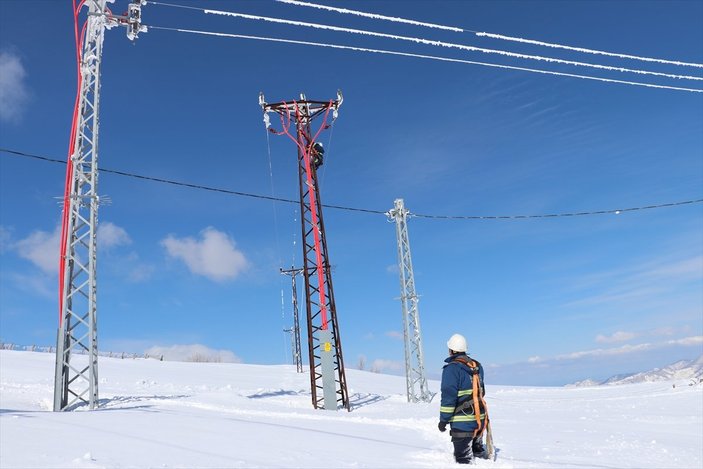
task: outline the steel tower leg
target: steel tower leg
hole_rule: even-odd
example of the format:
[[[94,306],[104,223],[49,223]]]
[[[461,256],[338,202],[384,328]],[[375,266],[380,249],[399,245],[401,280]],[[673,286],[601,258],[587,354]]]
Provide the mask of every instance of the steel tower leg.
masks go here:
[[[395,221],[397,238],[401,296],[400,298],[403,318],[403,327],[405,351],[406,385],[408,402],[429,402],[433,396],[429,392],[425,375],[423,351],[421,337],[418,307],[418,299],[416,292],[407,225],[408,211],[404,206],[403,199],[397,199],[394,204],[394,208],[387,213],[390,220]]]
[[[324,115],[325,121],[331,111],[335,118],[342,99],[339,92],[337,101],[308,101],[303,94],[299,101],[268,104],[260,94],[260,103],[264,111],[264,120],[268,129],[278,134],[285,134],[293,140],[298,148],[299,185],[303,256],[303,274],[305,286],[307,323],[312,402],[314,407],[336,411],[340,406],[350,410],[340,336],[335,303],[317,174],[317,165],[313,158],[313,147],[320,132],[327,127],[324,122],[313,136],[311,124],[315,117]],[[279,114],[284,131],[276,132],[270,128],[268,112]],[[295,135],[290,134],[290,126],[295,122]]]

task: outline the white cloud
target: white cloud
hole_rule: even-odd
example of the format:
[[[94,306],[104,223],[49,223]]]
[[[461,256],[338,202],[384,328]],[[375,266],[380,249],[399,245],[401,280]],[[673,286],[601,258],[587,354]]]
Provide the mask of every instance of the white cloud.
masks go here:
[[[386,272],[389,273],[396,275],[400,274],[399,273],[399,268],[397,264],[391,264],[386,267]]]
[[[558,355],[525,358],[518,362],[502,364],[498,366],[489,365],[491,382],[495,384],[530,385],[561,385],[590,378],[602,380],[616,374],[652,369],[656,366],[665,366],[679,359],[699,357],[703,348],[703,335],[693,335],[672,339],[634,344],[622,344],[618,346],[579,351]],[[641,331],[640,336],[648,335]]]
[[[588,292],[581,298],[566,304],[567,307],[580,306],[588,306],[602,304],[630,304],[641,305],[666,292],[670,292],[680,287],[703,279],[703,255],[691,257],[687,251],[676,255],[669,255],[663,258],[657,258],[638,264],[617,269],[590,274],[577,281],[572,281],[571,285]]]
[[[664,327],[659,328],[649,331],[649,335],[654,336],[673,336],[679,334],[691,333],[691,326],[685,326],[677,328],[666,326]]]
[[[110,222],[104,222],[99,224],[98,229],[97,236],[100,248],[109,248],[115,246],[131,244],[132,240],[124,229]]]
[[[602,348],[580,351],[549,357],[534,356],[527,358],[523,364],[527,363],[534,366],[544,366],[553,365],[559,362],[582,360],[596,358],[622,356],[656,350],[665,349],[669,347],[686,347],[699,346],[703,345],[703,336],[690,336],[677,339],[651,343],[629,344],[625,344],[617,347],[607,348]]]
[[[161,241],[161,245],[165,247],[169,256],[177,259],[181,259],[194,274],[201,275],[216,281],[223,281],[235,278],[249,267],[249,263],[242,252],[237,250],[235,241],[222,232],[209,227],[201,232],[201,239],[197,240],[189,237],[179,239],[170,235],[165,239]]]
[[[635,338],[638,334],[631,332],[617,331],[613,334],[609,336],[601,335],[596,336],[596,342],[601,343],[624,342]]]
[[[0,254],[1,254],[9,250],[11,246],[12,235],[10,229],[4,226],[0,225]]]
[[[32,232],[25,238],[12,242],[9,230],[0,226],[0,250],[12,248],[21,257],[30,261],[46,273],[53,274],[58,272],[61,227],[57,225],[53,232],[38,230]],[[98,227],[98,235],[100,246],[107,248],[131,243],[131,240],[124,229],[106,221]]]
[[[131,282],[135,283],[139,283],[149,279],[152,275],[155,269],[154,266],[147,264],[139,264],[130,271],[127,278]]]
[[[39,230],[33,232],[26,238],[19,240],[13,245],[19,256],[29,260],[43,271],[47,273],[57,273],[59,261],[60,227],[58,225],[52,233]]]
[[[678,278],[686,280],[698,280],[703,278],[703,255],[698,256],[656,266],[649,270],[642,273],[642,277],[653,278],[657,280],[671,278]]]
[[[384,334],[388,337],[399,340],[403,340],[404,338],[404,336],[402,332],[400,331],[389,331]]]
[[[591,350],[574,352],[567,354],[557,355],[556,360],[577,359],[588,357],[596,357],[620,355],[650,350],[655,347],[650,343],[643,343],[634,345],[627,344],[616,348],[602,349],[595,349]]]
[[[585,351],[581,351],[555,356],[556,360],[578,359],[590,357],[600,357],[622,355],[658,349],[673,346],[694,346],[703,344],[703,336],[692,336],[688,337],[655,343],[644,343],[632,345],[628,344],[614,348],[589,350]]]
[[[138,253],[134,251],[122,252],[118,256],[114,255],[110,256],[107,263],[101,263],[106,269],[110,269],[111,273],[132,283],[141,283],[151,278],[156,269],[152,264],[146,263],[141,260]]]
[[[17,273],[8,274],[8,279],[14,284],[15,288],[19,291],[25,292],[33,296],[38,296],[55,301],[57,294],[57,288],[55,280],[49,276],[45,275],[38,275],[34,274],[28,275]]]
[[[659,328],[658,328],[651,331],[651,335],[656,336],[670,336],[674,335],[676,331],[673,327],[667,326]]]
[[[172,361],[215,362],[240,363],[242,360],[231,351],[227,350],[216,350],[200,344],[191,344],[189,345],[153,346],[144,352],[150,356],[157,357],[163,356],[164,360]]]
[[[25,82],[26,72],[19,57],[12,53],[3,51],[0,55],[0,120],[8,122],[18,120],[22,113],[29,96],[28,90]]]
[[[684,338],[680,339],[672,340],[667,341],[667,345],[673,345],[692,346],[699,345],[703,344],[703,336],[692,336]]]

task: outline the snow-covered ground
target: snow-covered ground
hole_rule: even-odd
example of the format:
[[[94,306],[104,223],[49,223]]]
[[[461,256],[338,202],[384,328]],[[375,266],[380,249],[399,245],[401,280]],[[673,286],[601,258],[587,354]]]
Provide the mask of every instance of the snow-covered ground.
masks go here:
[[[51,413],[54,360],[53,354],[2,350],[0,354],[0,468],[199,467],[453,467],[450,438],[437,430],[439,398],[428,404],[408,404],[404,398],[405,378],[347,369],[353,412],[312,410],[308,374],[297,374],[292,366],[269,366],[223,363],[187,363],[137,359],[100,358],[100,410]],[[487,396],[498,454],[497,462],[477,460],[476,467],[602,468],[607,467],[636,468],[703,468],[703,387],[681,382],[673,387],[674,381],[588,388],[554,388],[487,386]],[[437,392],[439,383],[432,381],[429,389]]]

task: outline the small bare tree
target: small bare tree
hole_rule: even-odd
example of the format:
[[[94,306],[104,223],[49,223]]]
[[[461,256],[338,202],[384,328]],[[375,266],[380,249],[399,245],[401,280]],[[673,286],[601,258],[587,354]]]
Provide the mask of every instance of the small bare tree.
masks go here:
[[[185,361],[194,362],[201,362],[203,363],[208,362],[212,362],[217,363],[221,362],[221,357],[218,355],[208,355],[197,352],[195,352]]]

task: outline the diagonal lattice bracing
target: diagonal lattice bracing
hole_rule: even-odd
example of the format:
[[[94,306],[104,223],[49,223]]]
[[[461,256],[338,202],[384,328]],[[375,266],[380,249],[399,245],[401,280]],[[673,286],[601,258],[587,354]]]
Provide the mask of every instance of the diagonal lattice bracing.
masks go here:
[[[395,222],[397,238],[401,297],[400,297],[403,321],[407,398],[409,402],[428,402],[433,398],[427,387],[427,382],[425,377],[424,360],[421,337],[418,307],[418,298],[416,294],[410,247],[407,226],[408,211],[404,206],[403,199],[397,199],[392,210],[387,213],[390,220]]]
[[[78,55],[79,85],[70,142],[70,157],[67,165],[66,184],[63,203],[59,281],[59,324],[57,339],[54,399],[54,411],[62,411],[85,405],[92,409],[98,404],[97,291],[97,214],[100,199],[97,192],[98,170],[100,83],[101,57],[106,26],[122,25],[128,27],[127,35],[133,41],[144,29],[140,23],[143,0],[132,0],[127,16],[114,15],[106,6],[107,0],[84,0],[77,7],[88,9],[81,36],[76,35]],[[74,11],[75,30],[79,31],[78,18],[81,11]]]
[[[97,158],[98,136],[99,84],[100,64],[107,13],[105,0],[88,0],[85,4],[89,10],[82,48],[80,52],[80,86],[72,140],[71,156],[68,169],[62,230],[60,285],[60,314],[57,338],[57,351],[54,402],[54,411],[65,410],[81,404],[87,404],[91,409],[96,406],[98,397],[97,353],[96,256],[97,209],[99,198],[97,192]],[[87,360],[87,364],[76,366],[76,360]]]

